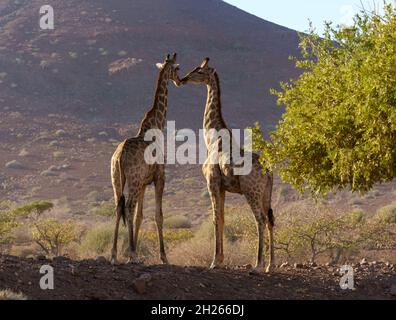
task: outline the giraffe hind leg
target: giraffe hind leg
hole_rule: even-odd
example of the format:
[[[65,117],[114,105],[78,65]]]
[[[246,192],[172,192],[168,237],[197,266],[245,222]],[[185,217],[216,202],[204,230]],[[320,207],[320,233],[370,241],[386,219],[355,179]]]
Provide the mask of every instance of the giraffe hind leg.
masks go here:
[[[125,198],[123,194],[117,204],[116,215],[116,221],[114,235],[112,252],[111,259],[111,263],[114,265],[118,264],[117,263],[117,244],[118,240],[119,224],[122,216],[125,222]]]
[[[268,245],[269,256],[268,267],[267,265],[266,271],[267,273],[271,273],[273,269],[274,259],[274,242],[273,231],[275,223],[274,222],[273,210],[269,208],[268,213],[267,227],[268,237],[268,241],[269,247]]]
[[[137,196],[137,192],[130,192],[128,201],[127,202],[126,207],[128,211],[127,216],[127,224],[129,237],[128,242],[128,248],[129,254],[128,263],[139,263],[138,257],[137,256],[136,249],[134,241],[134,223],[135,209],[137,202],[138,198]]]
[[[248,202],[255,217],[257,226],[258,237],[258,241],[257,258],[256,263],[255,272],[261,272],[263,269],[265,264],[264,259],[264,234],[265,222],[266,220],[264,216],[262,206],[255,195],[251,195],[247,194],[249,195],[245,195]]]
[[[145,186],[141,191],[137,204],[137,207],[135,219],[134,243],[136,250],[138,246],[138,237],[140,228],[143,221],[143,204],[144,200]]]

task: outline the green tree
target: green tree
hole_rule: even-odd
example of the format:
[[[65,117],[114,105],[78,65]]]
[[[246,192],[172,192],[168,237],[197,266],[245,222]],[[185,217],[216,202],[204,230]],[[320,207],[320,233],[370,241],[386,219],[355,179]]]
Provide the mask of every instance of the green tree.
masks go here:
[[[3,245],[11,243],[13,239],[12,232],[18,225],[17,221],[16,220],[16,216],[11,209],[11,203],[7,201],[0,201],[0,245]]]
[[[34,201],[25,205],[21,206],[14,210],[14,214],[20,216],[30,217],[36,220],[41,216],[44,212],[49,211],[54,207],[53,203],[44,200],[40,200],[38,201]]]
[[[71,221],[67,221],[61,222],[54,219],[47,219],[43,220],[37,221],[32,225],[32,236],[34,240],[46,254],[51,254],[55,256],[59,256],[62,252],[63,248],[79,238],[79,231],[76,225]]]
[[[268,142],[263,139],[258,124],[253,131],[253,148],[262,151],[262,161],[278,172],[284,181],[288,182],[301,192],[308,190],[318,195],[326,194],[335,188],[343,189],[348,187],[353,191],[365,192],[371,189],[375,183],[394,180],[396,173],[396,21],[395,8],[388,4],[383,15],[363,12],[355,17],[355,24],[348,28],[340,26],[334,27],[330,23],[326,25],[326,32],[324,38],[320,38],[314,31],[302,36],[300,45],[303,56],[300,60],[296,59],[296,65],[304,71],[298,79],[281,84],[281,92],[274,92],[278,97],[278,105],[284,105],[286,109],[282,119]]]

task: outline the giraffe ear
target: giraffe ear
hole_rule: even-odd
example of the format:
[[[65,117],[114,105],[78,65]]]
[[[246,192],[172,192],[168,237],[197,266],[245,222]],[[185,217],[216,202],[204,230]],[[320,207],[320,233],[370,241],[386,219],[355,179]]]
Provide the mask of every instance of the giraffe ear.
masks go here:
[[[156,67],[160,70],[163,68],[164,64],[160,63],[158,63],[157,62]]]
[[[208,58],[209,57],[205,58],[201,64],[201,66],[199,67],[204,68],[208,67],[208,64],[210,59]]]

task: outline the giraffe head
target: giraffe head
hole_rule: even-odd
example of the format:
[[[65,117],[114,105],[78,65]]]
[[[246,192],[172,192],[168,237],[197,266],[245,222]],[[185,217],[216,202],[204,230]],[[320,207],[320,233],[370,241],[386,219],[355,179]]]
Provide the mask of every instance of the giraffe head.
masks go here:
[[[187,74],[184,78],[180,80],[181,84],[185,84],[190,83],[198,84],[202,83],[209,84],[212,76],[215,72],[215,69],[209,67],[209,58],[205,58],[199,67],[197,67]]]
[[[177,54],[175,52],[172,57],[169,53],[166,57],[163,63],[157,63],[156,65],[159,70],[165,72],[163,73],[167,75],[167,79],[172,80],[173,82],[176,86],[180,86],[181,82],[178,76],[179,64],[176,63],[177,58]]]

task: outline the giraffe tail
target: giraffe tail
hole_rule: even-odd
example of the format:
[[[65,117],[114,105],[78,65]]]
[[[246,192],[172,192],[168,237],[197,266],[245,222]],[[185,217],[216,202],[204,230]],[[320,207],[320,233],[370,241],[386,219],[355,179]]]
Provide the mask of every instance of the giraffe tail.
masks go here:
[[[267,213],[267,219],[270,226],[273,227],[275,226],[275,219],[272,207],[271,206],[272,198],[273,180],[273,174],[267,169],[266,173],[268,177],[268,184],[269,202],[269,209]]]
[[[117,204],[117,215],[121,217],[123,221],[124,226],[126,226],[126,221],[125,202],[125,197],[123,193],[123,191],[125,183],[125,177],[122,169],[121,162],[121,157],[118,162],[120,179],[121,193],[120,197]]]
[[[268,218],[268,222],[272,228],[273,227],[275,226],[275,220],[273,212],[273,210],[271,207],[268,211],[267,218]]]
[[[124,226],[126,225],[126,221],[125,206],[125,196],[123,195],[122,194],[118,202],[117,207],[117,215],[118,215],[122,218]]]

